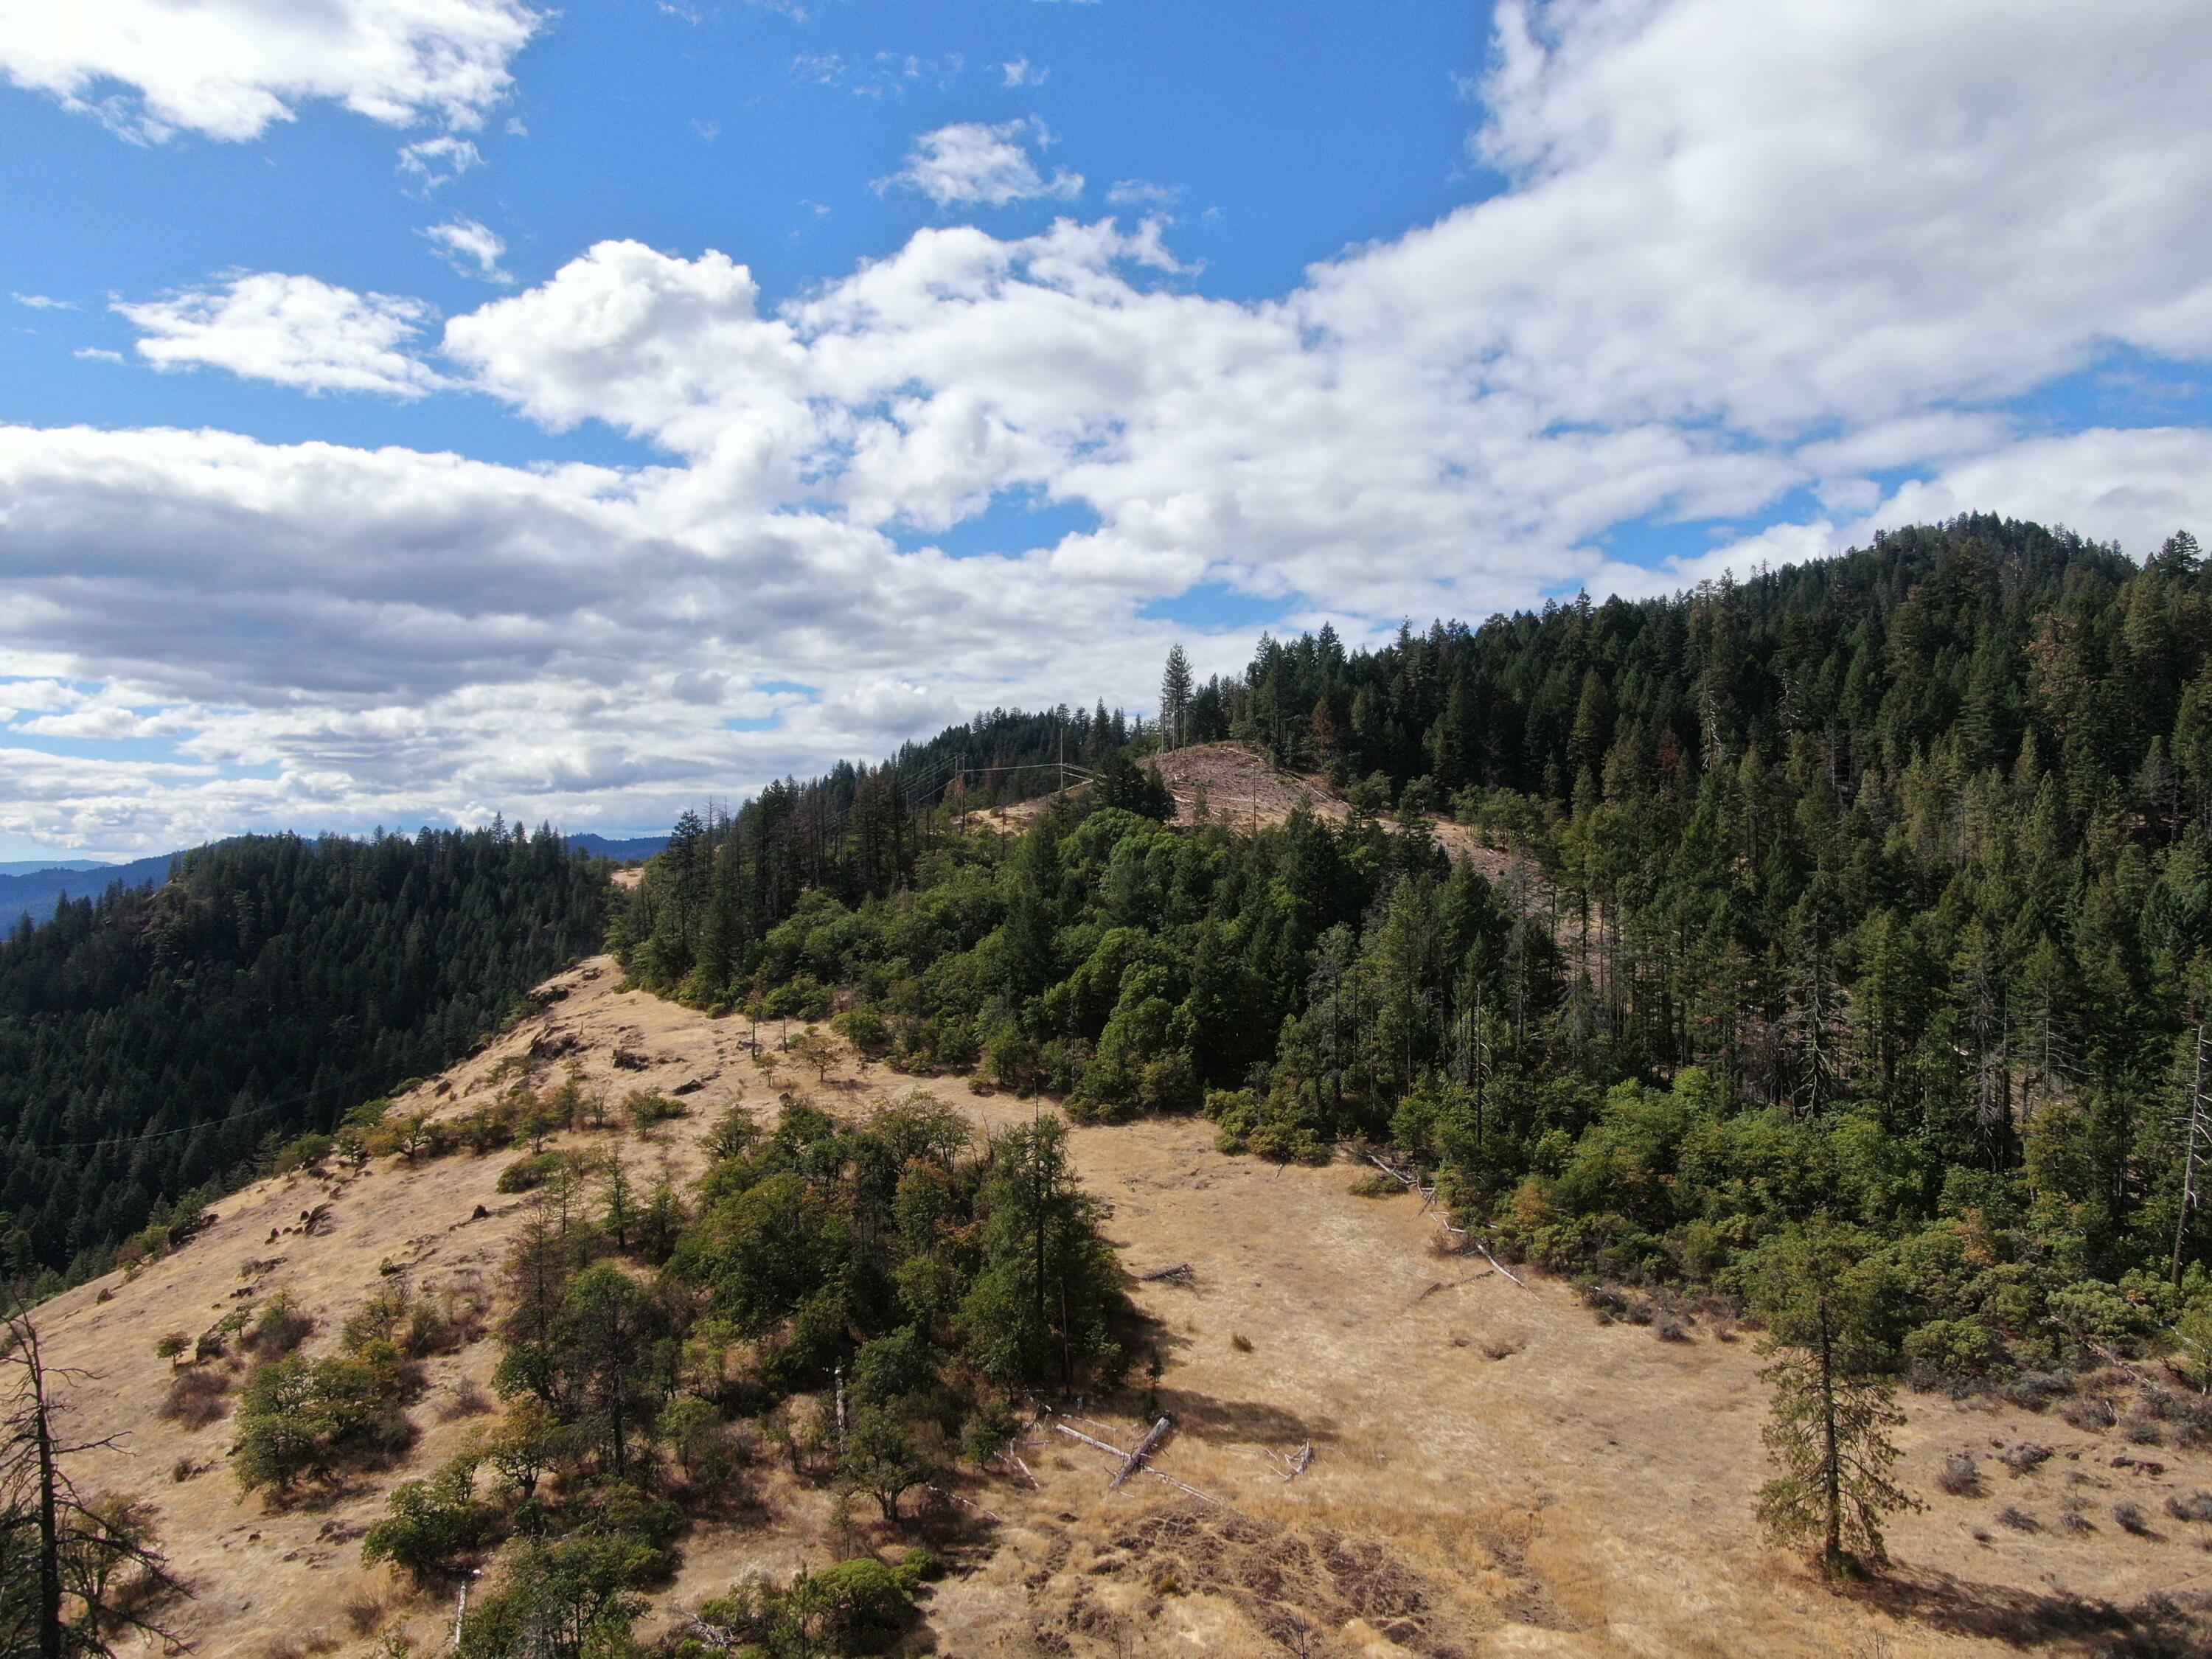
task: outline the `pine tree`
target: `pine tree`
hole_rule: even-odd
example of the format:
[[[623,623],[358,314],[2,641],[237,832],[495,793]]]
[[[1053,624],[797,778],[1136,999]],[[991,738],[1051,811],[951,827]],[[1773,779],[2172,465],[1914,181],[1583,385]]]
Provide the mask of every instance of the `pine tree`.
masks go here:
[[[1181,747],[1186,738],[1194,688],[1194,675],[1187,655],[1179,641],[1170,646],[1164,665],[1160,696],[1159,720],[1168,748]]]
[[[1882,1288],[1865,1261],[1867,1240],[1825,1221],[1789,1229],[1760,1253],[1747,1276],[1753,1304],[1766,1322],[1768,1364],[1760,1375],[1775,1390],[1765,1442],[1780,1472],[1759,1492],[1756,1511],[1770,1538],[1780,1546],[1816,1541],[1820,1565],[1831,1576],[1887,1564],[1881,1523],[1886,1514],[1920,1507],[1888,1474],[1901,1453],[1889,1436],[1905,1419],[1895,1408],[1880,1328]]]

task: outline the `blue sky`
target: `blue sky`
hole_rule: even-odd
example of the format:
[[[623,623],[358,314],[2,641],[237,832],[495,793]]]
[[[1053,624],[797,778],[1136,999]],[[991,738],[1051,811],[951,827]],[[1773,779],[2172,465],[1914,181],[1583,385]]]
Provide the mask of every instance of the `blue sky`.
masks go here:
[[[894,249],[915,229],[957,217],[916,192],[872,187],[898,170],[915,133],[958,121],[1042,120],[1053,162],[1085,173],[1091,213],[1118,180],[1152,186],[1176,220],[1178,255],[1205,268],[1190,280],[1211,295],[1261,301],[1295,288],[1305,266],[1358,241],[1387,238],[1484,193],[1485,175],[1466,155],[1471,81],[1488,52],[1486,9],[1395,0],[1201,6],[1011,0],[920,7],[840,0],[807,8],[604,0],[563,10],[514,61],[518,88],[470,137],[483,162],[427,193],[395,170],[393,131],[320,101],[248,144],[184,135],[158,145],[119,143],[106,128],[33,92],[0,89],[0,170],[10,233],[3,259],[9,289],[70,301],[78,311],[17,316],[0,347],[0,418],[27,422],[210,423],[267,439],[456,447],[484,459],[641,461],[647,452],[600,427],[555,439],[481,404],[312,401],[232,379],[132,375],[70,354],[86,347],[129,353],[134,331],[106,303],[204,283],[226,270],[305,271],[349,289],[416,295],[451,313],[482,302],[484,286],[446,267],[420,229],[466,214],[506,240],[505,268],[524,284],[542,281],[592,242],[621,237],[685,253],[718,247],[750,265],[771,298],[787,298]],[[1039,228],[1070,204],[1048,199],[1014,204],[988,216],[1000,234]]]
[[[1237,666],[1259,632],[1332,622],[1355,641],[1436,613],[1475,617],[1584,586],[1635,594],[1850,545],[1881,526],[1981,507],[2061,521],[2142,556],[2212,501],[2212,141],[2191,113],[2212,26],[2203,7],[2142,0],[2091,15],[2064,3],[1620,0],[1517,4],[987,0],[942,5],[615,0],[552,10],[515,0],[349,0],[273,11],[252,0],[112,0],[83,8],[0,3],[0,855],[139,854],[239,830],[540,817],[611,833],[653,829],[684,802],[890,747],[979,707],[1100,697],[1144,708],[1171,639],[1212,671]]]

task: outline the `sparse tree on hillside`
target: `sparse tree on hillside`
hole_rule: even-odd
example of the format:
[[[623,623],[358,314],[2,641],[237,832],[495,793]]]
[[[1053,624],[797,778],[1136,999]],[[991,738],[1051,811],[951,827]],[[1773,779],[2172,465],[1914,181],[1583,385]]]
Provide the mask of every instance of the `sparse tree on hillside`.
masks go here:
[[[131,1631],[171,1639],[140,1611],[159,1595],[179,1591],[141,1507],[125,1498],[81,1495],[69,1472],[69,1459],[115,1443],[114,1438],[71,1442],[56,1426],[67,1405],[52,1393],[54,1384],[75,1374],[48,1364],[35,1324],[26,1310],[12,1310],[0,1319],[0,1366],[13,1371],[14,1387],[0,1419],[0,1653],[59,1659],[66,1656],[112,1655],[106,1632]]]
[[[666,1390],[653,1365],[655,1346],[665,1334],[665,1322],[651,1291],[619,1267],[602,1262],[581,1271],[568,1286],[556,1335],[560,1364],[566,1373],[563,1396],[577,1413],[582,1437],[599,1453],[607,1468],[619,1480],[626,1474],[639,1440],[648,1437]]]
[[[1180,747],[1186,738],[1194,689],[1194,675],[1187,655],[1179,642],[1171,646],[1165,660],[1160,696],[1159,721],[1168,748]]]
[[[845,1437],[839,1460],[839,1479],[848,1492],[865,1492],[877,1501],[885,1522],[903,1529],[899,1504],[906,1491],[927,1483],[935,1473],[935,1466],[921,1444],[921,1426],[893,1404],[871,1402],[861,1405],[851,1431]]]
[[[1894,1406],[1886,1347],[1879,1335],[1881,1288],[1855,1234],[1824,1222],[1789,1230],[1755,1258],[1747,1280],[1753,1301],[1767,1322],[1769,1364],[1761,1375],[1774,1389],[1771,1419],[1763,1437],[1780,1471],[1760,1492],[1756,1508],[1771,1540],[1782,1546],[1818,1540],[1820,1565],[1830,1576],[1884,1566],[1887,1559],[1881,1528],[1885,1514],[1920,1506],[1895,1484],[1889,1473],[1900,1454],[1890,1433],[1905,1420]]]
[[[830,1038],[817,1031],[811,1029],[791,1041],[788,1050],[800,1063],[817,1071],[818,1083],[826,1082],[826,1073],[837,1057],[836,1047]]]

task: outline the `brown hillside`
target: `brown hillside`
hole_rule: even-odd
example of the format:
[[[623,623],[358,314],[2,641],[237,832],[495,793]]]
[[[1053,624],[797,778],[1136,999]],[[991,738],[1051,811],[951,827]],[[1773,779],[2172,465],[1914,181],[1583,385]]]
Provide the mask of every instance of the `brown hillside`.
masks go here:
[[[1568,1286],[1530,1274],[1523,1288],[1474,1259],[1437,1255],[1416,1199],[1352,1196],[1352,1168],[1279,1168],[1214,1152],[1209,1125],[1188,1119],[1075,1129],[1073,1144],[1087,1184],[1114,1207],[1109,1231],[1133,1275],[1188,1263],[1191,1279],[1133,1283],[1176,1429],[1157,1462],[1213,1504],[1142,1475],[1109,1494],[1110,1459],[1071,1437],[1040,1429],[1017,1448],[1037,1486],[1012,1467],[962,1489],[982,1510],[929,1601],[924,1650],[947,1655],[1273,1654],[1849,1656],[2200,1651],[2209,1626],[2148,1646],[2212,1605],[2212,1525],[2168,1518],[2165,1499],[2212,1485],[2212,1457],[2153,1448],[2001,1404],[1911,1397],[1904,1483],[1929,1506],[1893,1528],[1898,1577],[1882,1589],[1839,1597],[1759,1542],[1751,1518],[1765,1395],[1752,1343],[1703,1318],[1677,1343],[1631,1322],[1601,1326]],[[320,1317],[311,1352],[390,1274],[428,1290],[494,1278],[521,1204],[494,1189],[513,1152],[414,1165],[385,1158],[354,1177],[273,1179],[232,1195],[214,1225],[173,1257],[63,1296],[41,1311],[52,1358],[91,1373],[72,1387],[76,1433],[125,1436],[120,1451],[87,1460],[82,1484],[143,1494],[194,1599],[173,1620],[204,1654],[368,1653],[375,1625],[442,1651],[451,1611],[359,1566],[357,1540],[392,1484],[447,1457],[485,1416],[467,1409],[495,1360],[489,1340],[434,1362],[411,1459],[316,1506],[276,1512],[240,1493],[223,1465],[228,1421],[188,1431],[156,1416],[171,1371],[152,1348],[165,1331],[202,1332],[234,1306],[286,1291]],[[715,1019],[619,988],[619,969],[599,958],[550,982],[544,1012],[419,1093],[442,1106],[483,1097],[501,1062],[554,1055],[609,1089],[684,1087],[691,1116],[621,1148],[640,1171],[696,1170],[696,1138],[728,1102],[772,1113],[771,1087],[746,1060],[743,1018]],[[835,1559],[827,1496],[797,1486],[772,1455],[749,1474],[763,1501],[744,1522],[698,1528],[649,1629],[750,1572]],[[822,1092],[833,1109],[858,1109],[913,1082],[845,1067]],[[1030,1113],[1033,1106],[943,1079],[929,1085],[984,1126]],[[1125,1445],[1139,1435],[1134,1398],[1082,1407],[1084,1431]],[[1972,1449],[1985,1472],[1979,1496],[1946,1497],[1933,1479],[1947,1453]],[[2152,1537],[2113,1525],[2112,1504],[2129,1499],[2151,1515]],[[2052,1453],[2015,1477],[1996,1454],[2027,1442]],[[2062,1530],[2062,1510],[2077,1503],[2093,1530]],[[1289,1481],[1282,1463],[1308,1445],[1311,1464]]]

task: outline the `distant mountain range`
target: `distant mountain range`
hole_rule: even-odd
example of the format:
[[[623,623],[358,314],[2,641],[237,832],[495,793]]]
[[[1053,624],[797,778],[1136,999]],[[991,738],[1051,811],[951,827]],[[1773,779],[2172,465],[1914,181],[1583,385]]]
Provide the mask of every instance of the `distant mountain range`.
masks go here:
[[[668,836],[649,836],[623,839],[611,839],[590,833],[570,835],[568,839],[569,847],[596,857],[606,858],[619,863],[648,859],[665,850],[668,844]]]
[[[36,922],[49,918],[59,897],[94,895],[117,883],[133,887],[152,886],[165,881],[179,851],[118,865],[92,860],[18,861],[0,864],[0,931],[12,929],[19,917],[27,915]],[[666,836],[612,839],[586,832],[567,837],[570,848],[619,863],[649,858],[666,848]]]

